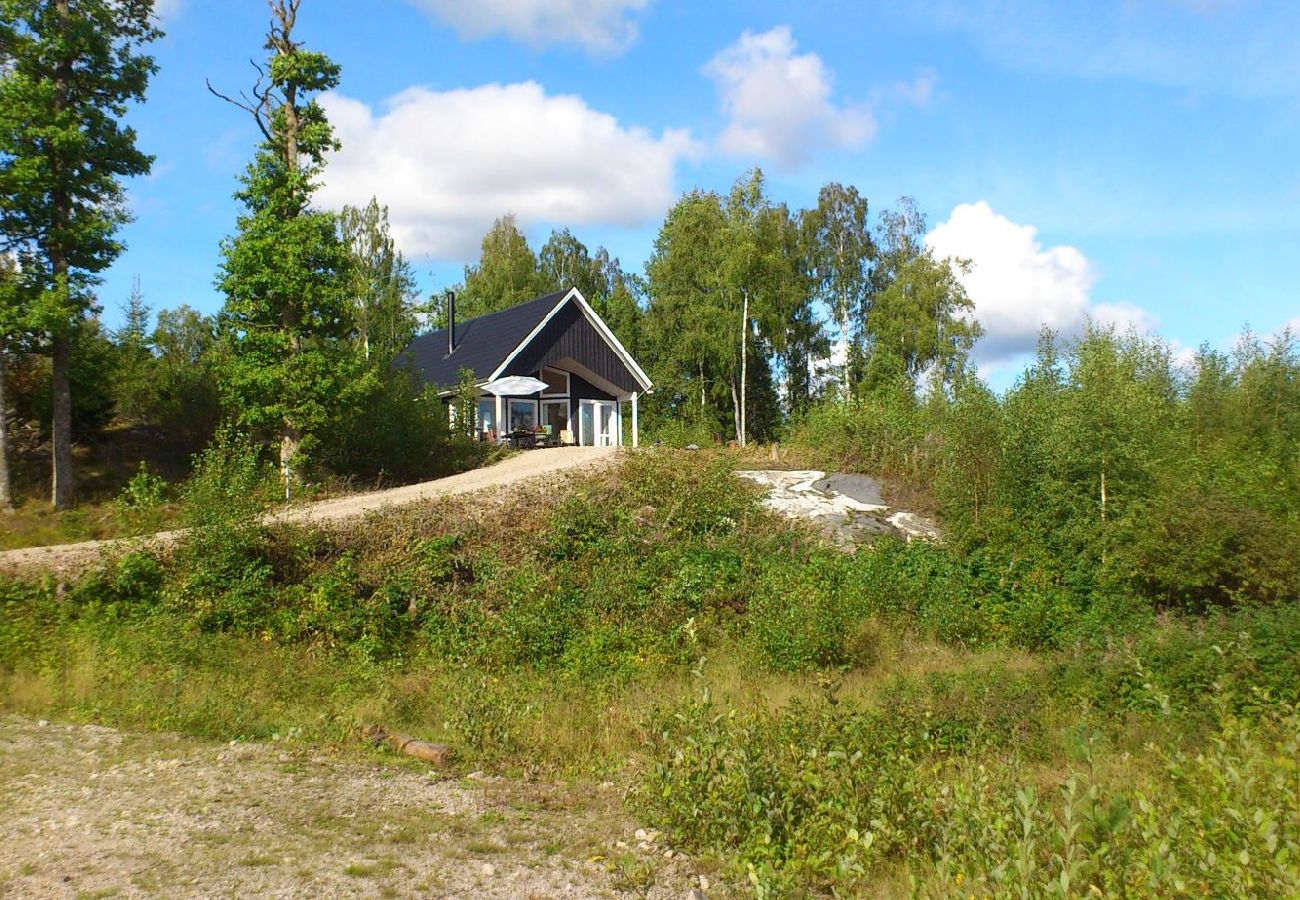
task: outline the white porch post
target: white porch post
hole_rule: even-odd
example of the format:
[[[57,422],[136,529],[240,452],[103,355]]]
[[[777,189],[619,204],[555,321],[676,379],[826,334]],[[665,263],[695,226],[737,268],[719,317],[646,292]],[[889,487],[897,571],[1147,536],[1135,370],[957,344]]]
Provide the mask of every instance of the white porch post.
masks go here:
[[[623,443],[622,426],[622,402],[617,400],[615,402],[616,407],[614,424],[615,430],[615,446],[622,447]]]
[[[494,395],[495,399],[495,408],[496,416],[495,429],[498,443],[504,433],[503,410],[502,399],[500,395]]]
[[[638,392],[632,392],[631,397],[631,417],[632,439],[632,447],[636,449],[639,445],[638,422]]]

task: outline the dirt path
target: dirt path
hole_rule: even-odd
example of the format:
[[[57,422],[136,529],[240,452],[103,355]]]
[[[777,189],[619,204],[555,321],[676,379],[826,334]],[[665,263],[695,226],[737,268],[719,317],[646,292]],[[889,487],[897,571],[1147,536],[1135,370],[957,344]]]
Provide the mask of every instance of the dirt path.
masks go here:
[[[614,448],[564,447],[519,453],[493,465],[430,481],[386,490],[347,496],[277,511],[268,516],[269,521],[307,524],[351,518],[378,510],[440,497],[467,493],[523,482],[534,482],[552,475],[608,464],[617,452]],[[22,571],[41,570],[70,574],[98,560],[104,552],[130,546],[166,544],[175,540],[180,532],[168,531],[142,538],[92,541],[0,552],[0,574],[10,574]]]
[[[662,845],[639,845],[610,785],[569,788],[492,778],[441,779],[426,766],[387,765],[335,758],[290,744],[219,744],[167,734],[132,734],[94,726],[61,725],[0,717],[0,897],[168,896],[365,897],[686,897],[700,882],[691,862],[678,854],[666,860]]]

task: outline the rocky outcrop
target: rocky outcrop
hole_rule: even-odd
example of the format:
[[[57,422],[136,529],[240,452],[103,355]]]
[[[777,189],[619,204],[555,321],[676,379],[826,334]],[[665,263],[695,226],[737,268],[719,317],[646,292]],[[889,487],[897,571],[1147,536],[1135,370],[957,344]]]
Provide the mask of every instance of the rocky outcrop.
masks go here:
[[[838,547],[850,549],[869,544],[882,535],[893,536],[906,541],[919,540],[939,541],[942,537],[937,525],[925,517],[911,511],[892,509],[884,502],[881,482],[868,476],[851,474],[828,474],[818,470],[743,470],[735,473],[768,489],[763,504],[789,517],[808,521],[824,531]]]

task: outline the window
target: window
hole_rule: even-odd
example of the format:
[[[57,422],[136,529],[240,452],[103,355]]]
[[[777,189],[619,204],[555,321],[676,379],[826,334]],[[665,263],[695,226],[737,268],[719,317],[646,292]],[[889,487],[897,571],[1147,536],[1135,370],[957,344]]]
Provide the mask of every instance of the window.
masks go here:
[[[533,431],[536,424],[536,405],[534,401],[513,399],[509,401],[508,416],[508,423],[510,431]]]
[[[479,398],[477,405],[477,428],[480,434],[489,430],[495,430],[496,426],[495,416],[496,412],[495,398]]]
[[[569,395],[569,375],[565,372],[553,369],[543,369],[540,373],[540,379],[544,381],[547,386],[543,392],[543,396]]]
[[[561,401],[547,401],[542,404],[542,424],[544,428],[549,427],[549,433],[557,438],[561,432],[569,428],[569,404],[567,400]]]

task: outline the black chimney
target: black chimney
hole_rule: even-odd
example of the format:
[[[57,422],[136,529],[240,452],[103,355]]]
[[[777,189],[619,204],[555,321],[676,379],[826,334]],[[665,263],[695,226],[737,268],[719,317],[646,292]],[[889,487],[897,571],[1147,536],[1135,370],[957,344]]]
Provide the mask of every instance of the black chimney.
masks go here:
[[[456,342],[455,295],[455,291],[447,291],[447,325],[448,347],[448,356],[454,351],[456,346]]]

